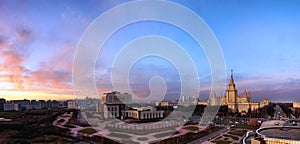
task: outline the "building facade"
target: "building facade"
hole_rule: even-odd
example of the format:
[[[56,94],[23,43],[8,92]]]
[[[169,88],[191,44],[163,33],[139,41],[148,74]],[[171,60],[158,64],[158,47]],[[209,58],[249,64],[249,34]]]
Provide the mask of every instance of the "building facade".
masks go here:
[[[3,106],[5,102],[6,104],[6,100],[4,98],[0,98],[0,111],[4,110],[3,109]]]
[[[132,96],[130,94],[126,93],[122,93],[115,91],[111,92],[105,93],[104,92],[101,98],[101,103],[98,103],[96,106],[96,110],[103,115],[103,117],[107,119],[112,118],[116,118],[123,119],[123,114],[122,116],[121,112],[126,109],[126,104],[130,104],[132,100]]]
[[[132,100],[132,96],[130,94],[126,93],[122,93],[114,91],[114,92],[107,93],[103,93],[102,97],[101,98],[102,101],[96,105],[96,111],[101,114],[102,114],[104,118],[108,119],[112,118],[125,119],[146,120],[151,120],[160,119],[164,118],[164,111],[159,111],[155,109],[157,108],[151,107],[128,107],[128,104],[130,104]],[[163,103],[163,105],[168,106],[170,105],[167,103]]]
[[[236,85],[234,81],[233,75],[233,71],[231,69],[231,75],[229,83],[225,92],[225,96],[223,98],[222,93],[218,98],[214,92],[212,95],[212,99],[208,103],[212,105],[227,105],[229,110],[230,110],[233,112],[237,112],[242,113],[242,112],[246,113],[250,111],[251,110],[256,110],[269,104],[269,102],[267,98],[260,102],[252,102],[251,99],[251,95],[249,91],[244,90],[243,96],[238,96],[238,90],[236,89]]]
[[[4,103],[3,106],[3,110],[6,111],[19,111],[20,109],[20,104],[14,103]]]
[[[109,104],[127,104],[131,103],[132,99],[132,96],[130,94],[126,93],[121,93],[116,91],[112,91],[114,92],[104,93],[103,94],[101,98],[102,103]]]
[[[300,102],[293,102],[293,108],[300,108]]]
[[[67,108],[70,109],[77,109],[78,107],[76,101],[77,100],[71,100],[67,102]]]
[[[147,120],[160,119],[164,118],[164,111],[159,110],[158,112],[155,108],[151,107],[145,107],[137,108],[139,107],[134,107],[131,109],[123,111],[123,114],[125,119],[130,118],[140,120]]]

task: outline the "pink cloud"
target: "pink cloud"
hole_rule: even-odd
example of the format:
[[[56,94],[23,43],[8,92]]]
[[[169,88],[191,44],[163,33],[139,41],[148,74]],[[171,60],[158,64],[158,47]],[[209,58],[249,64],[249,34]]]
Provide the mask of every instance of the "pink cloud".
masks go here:
[[[66,44],[61,49],[57,54],[50,58],[47,62],[41,63],[40,67],[37,71],[32,71],[27,69],[23,66],[25,62],[30,56],[30,50],[28,49],[29,45],[34,41],[32,31],[23,27],[14,29],[14,35],[10,35],[10,37],[6,37],[0,34],[0,82],[8,82],[14,85],[15,89],[22,90],[34,90],[32,89],[40,90],[50,90],[54,92],[59,92],[59,93],[64,91],[69,93],[72,89],[71,80],[72,64],[74,49],[74,47]]]

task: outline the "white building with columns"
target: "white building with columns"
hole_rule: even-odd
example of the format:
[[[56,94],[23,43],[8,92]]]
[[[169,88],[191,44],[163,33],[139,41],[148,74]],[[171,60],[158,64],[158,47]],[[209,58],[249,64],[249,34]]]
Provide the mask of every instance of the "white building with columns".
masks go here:
[[[161,111],[157,111],[155,108],[151,107],[133,107],[132,109],[126,110],[123,112],[124,118],[129,118],[141,120],[145,120],[160,119],[164,118],[164,113],[166,112],[159,110]]]

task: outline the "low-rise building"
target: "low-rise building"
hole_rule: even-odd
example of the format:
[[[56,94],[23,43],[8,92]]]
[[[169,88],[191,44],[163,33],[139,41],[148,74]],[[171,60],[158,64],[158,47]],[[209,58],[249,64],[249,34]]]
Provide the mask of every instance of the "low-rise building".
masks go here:
[[[167,101],[155,102],[156,107],[157,106],[164,107],[173,107],[178,105],[178,100],[173,100],[171,101]]]
[[[300,108],[300,102],[293,102],[293,108]]]
[[[114,91],[115,92],[108,93],[104,93],[101,98],[102,102],[102,103],[97,104],[96,107],[97,112],[102,113],[103,113],[103,117],[108,119],[111,118],[128,119],[147,120],[156,119],[160,119],[164,117],[164,111],[157,111],[156,108],[152,107],[136,107],[130,108],[126,106],[126,104],[130,104],[132,99],[131,95],[127,93],[122,93]],[[169,106],[169,102],[164,102],[163,105],[165,106]]]
[[[155,108],[151,107],[134,107],[131,109],[127,110],[126,109],[123,113],[125,119],[128,118],[136,119],[141,120],[147,120],[160,119],[164,118],[164,111],[159,110],[158,112]]]
[[[6,111],[16,111],[20,110],[20,104],[10,103],[4,103],[3,106],[3,110]]]
[[[42,106],[40,102],[35,100],[31,100],[30,105],[30,109],[42,109]]]

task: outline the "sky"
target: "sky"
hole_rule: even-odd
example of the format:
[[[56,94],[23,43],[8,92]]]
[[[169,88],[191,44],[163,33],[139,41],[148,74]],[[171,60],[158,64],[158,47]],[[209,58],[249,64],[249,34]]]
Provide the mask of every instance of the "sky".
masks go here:
[[[72,74],[74,56],[77,45],[86,30],[96,19],[108,10],[129,1],[111,0],[81,0],[77,1],[65,0],[38,1],[30,0],[21,1],[7,0],[0,0],[0,97],[7,99],[54,99],[63,100],[76,98],[73,87]],[[204,20],[214,34],[218,41],[224,56],[227,78],[230,78],[230,70],[234,69],[234,77],[240,96],[246,88],[251,93],[253,101],[259,101],[266,97],[271,101],[299,101],[300,95],[300,42],[300,2],[296,0],[196,0],[183,1],[177,0],[173,2],[188,8]],[[111,74],[115,67],[113,62],[120,52],[122,47],[139,38],[151,35],[165,37],[181,45],[194,63],[198,74],[200,97],[201,101],[209,96],[211,84],[211,76],[210,63],[202,49],[190,35],[176,26],[156,21],[143,21],[130,24],[121,28],[108,38],[98,55],[95,68],[95,75],[96,86],[99,94],[112,90]],[[130,70],[129,75],[130,88],[135,95],[143,99],[150,95],[152,88],[160,91],[163,86],[161,81],[167,86],[165,99],[179,99],[181,87],[181,78],[177,67],[167,59],[155,56],[147,56],[135,62]],[[149,47],[156,46],[152,43],[145,43]],[[125,19],[128,17],[116,17],[112,19]],[[187,20],[179,15],[178,19]],[[150,84],[154,77],[154,82]]]

